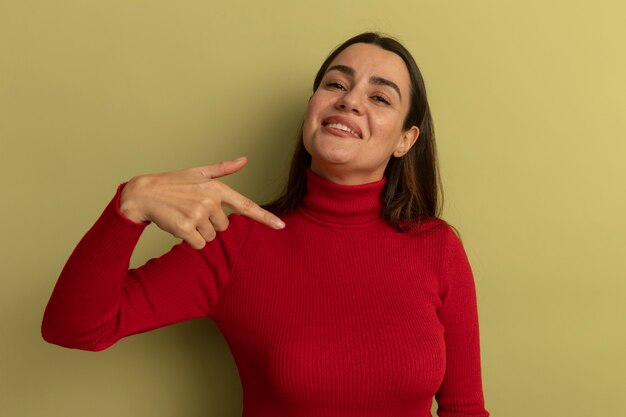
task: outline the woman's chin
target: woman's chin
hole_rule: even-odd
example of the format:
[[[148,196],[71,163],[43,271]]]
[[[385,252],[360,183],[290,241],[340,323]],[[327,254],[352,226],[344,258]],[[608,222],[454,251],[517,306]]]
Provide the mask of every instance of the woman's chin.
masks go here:
[[[343,169],[350,169],[350,162],[354,160],[348,155],[341,153],[330,153],[328,154],[320,154],[316,157],[312,157],[312,166],[327,167],[332,170]]]

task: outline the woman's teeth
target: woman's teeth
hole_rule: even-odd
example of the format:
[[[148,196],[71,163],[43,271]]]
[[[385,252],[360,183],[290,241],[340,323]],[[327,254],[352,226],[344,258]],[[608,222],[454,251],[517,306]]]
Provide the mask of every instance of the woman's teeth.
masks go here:
[[[358,133],[346,126],[342,124],[338,123],[331,123],[326,125],[329,127],[337,129],[348,132],[352,134],[357,138],[361,138],[361,137]]]

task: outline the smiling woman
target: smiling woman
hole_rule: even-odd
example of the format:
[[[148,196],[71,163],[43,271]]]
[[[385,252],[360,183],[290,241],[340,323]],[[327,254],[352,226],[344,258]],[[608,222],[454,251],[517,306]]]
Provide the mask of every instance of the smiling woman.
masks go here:
[[[461,242],[447,223],[439,218],[439,187],[433,129],[422,76],[409,52],[394,39],[367,32],[348,40],[329,56],[318,71],[284,195],[263,208],[215,179],[237,171],[245,165],[245,158],[209,166],[135,177],[121,186],[100,217],[75,248],[61,274],[45,312],[41,333],[47,341],[66,347],[97,351],[110,347],[123,337],[198,317],[210,317],[216,322],[230,347],[241,377],[245,417],[287,416],[404,417],[429,415],[433,397],[437,400],[439,417],[487,417],[482,391],[477,304],[472,272]],[[138,238],[149,223],[185,240],[165,254],[134,270],[127,267]],[[237,213],[227,217],[221,206],[231,206]]]
[[[347,40],[330,54],[317,72],[307,113],[293,159],[288,183],[284,195],[265,207],[276,213],[290,212],[301,205],[306,191],[306,171],[310,169],[332,181],[348,185],[368,182],[386,177],[386,185],[383,191],[383,215],[392,226],[402,229],[418,226],[424,219],[440,217],[442,189],[438,168],[434,130],[422,74],[409,51],[395,39],[368,32]],[[361,142],[333,141],[331,136],[340,137],[348,128],[351,132],[346,137],[360,136]]]
[[[312,157],[311,170],[329,180],[346,185],[360,184],[380,180],[391,157],[400,157],[407,153],[418,137],[419,129],[416,125],[403,130],[404,120],[409,107],[408,99],[403,101],[401,91],[408,93],[410,86],[409,74],[403,61],[398,55],[371,44],[356,43],[343,50],[334,60],[322,78],[321,84],[310,99],[303,130],[303,144]]]

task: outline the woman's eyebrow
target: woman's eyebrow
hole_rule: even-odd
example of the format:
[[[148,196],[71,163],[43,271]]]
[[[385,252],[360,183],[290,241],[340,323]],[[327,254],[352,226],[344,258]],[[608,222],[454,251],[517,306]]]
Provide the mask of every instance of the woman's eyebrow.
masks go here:
[[[379,76],[372,76],[369,80],[371,84],[387,86],[393,88],[397,93],[401,101],[402,98],[399,87],[394,82]],[[325,72],[329,72],[335,70],[345,74],[353,78],[354,78],[355,74],[354,69],[348,66],[344,65],[335,65],[331,67]]]
[[[394,89],[397,93],[401,101],[402,97],[399,88],[395,83],[391,81],[381,77],[376,76],[372,76],[371,78],[370,76],[370,83],[378,85],[388,86]]]

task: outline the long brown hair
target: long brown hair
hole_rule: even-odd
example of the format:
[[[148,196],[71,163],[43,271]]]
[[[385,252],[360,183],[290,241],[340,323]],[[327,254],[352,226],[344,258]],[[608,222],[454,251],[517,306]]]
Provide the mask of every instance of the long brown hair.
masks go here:
[[[418,67],[409,51],[395,39],[372,32],[366,32],[350,38],[335,49],[325,60],[318,71],[313,84],[313,92],[316,91],[330,63],[347,47],[356,43],[372,44],[399,55],[406,64],[411,83],[411,90],[409,111],[404,121],[403,131],[417,125],[420,132],[417,140],[413,147],[402,157],[391,157],[385,171],[386,183],[381,195],[383,202],[383,216],[389,224],[401,230],[413,229],[429,219],[440,218],[443,193],[437,160],[434,129],[423,78]],[[302,140],[302,125],[298,135],[298,141],[292,160],[287,184],[281,196],[263,207],[279,215],[290,212],[301,206],[306,192],[306,170],[311,164],[311,156],[304,147]]]

